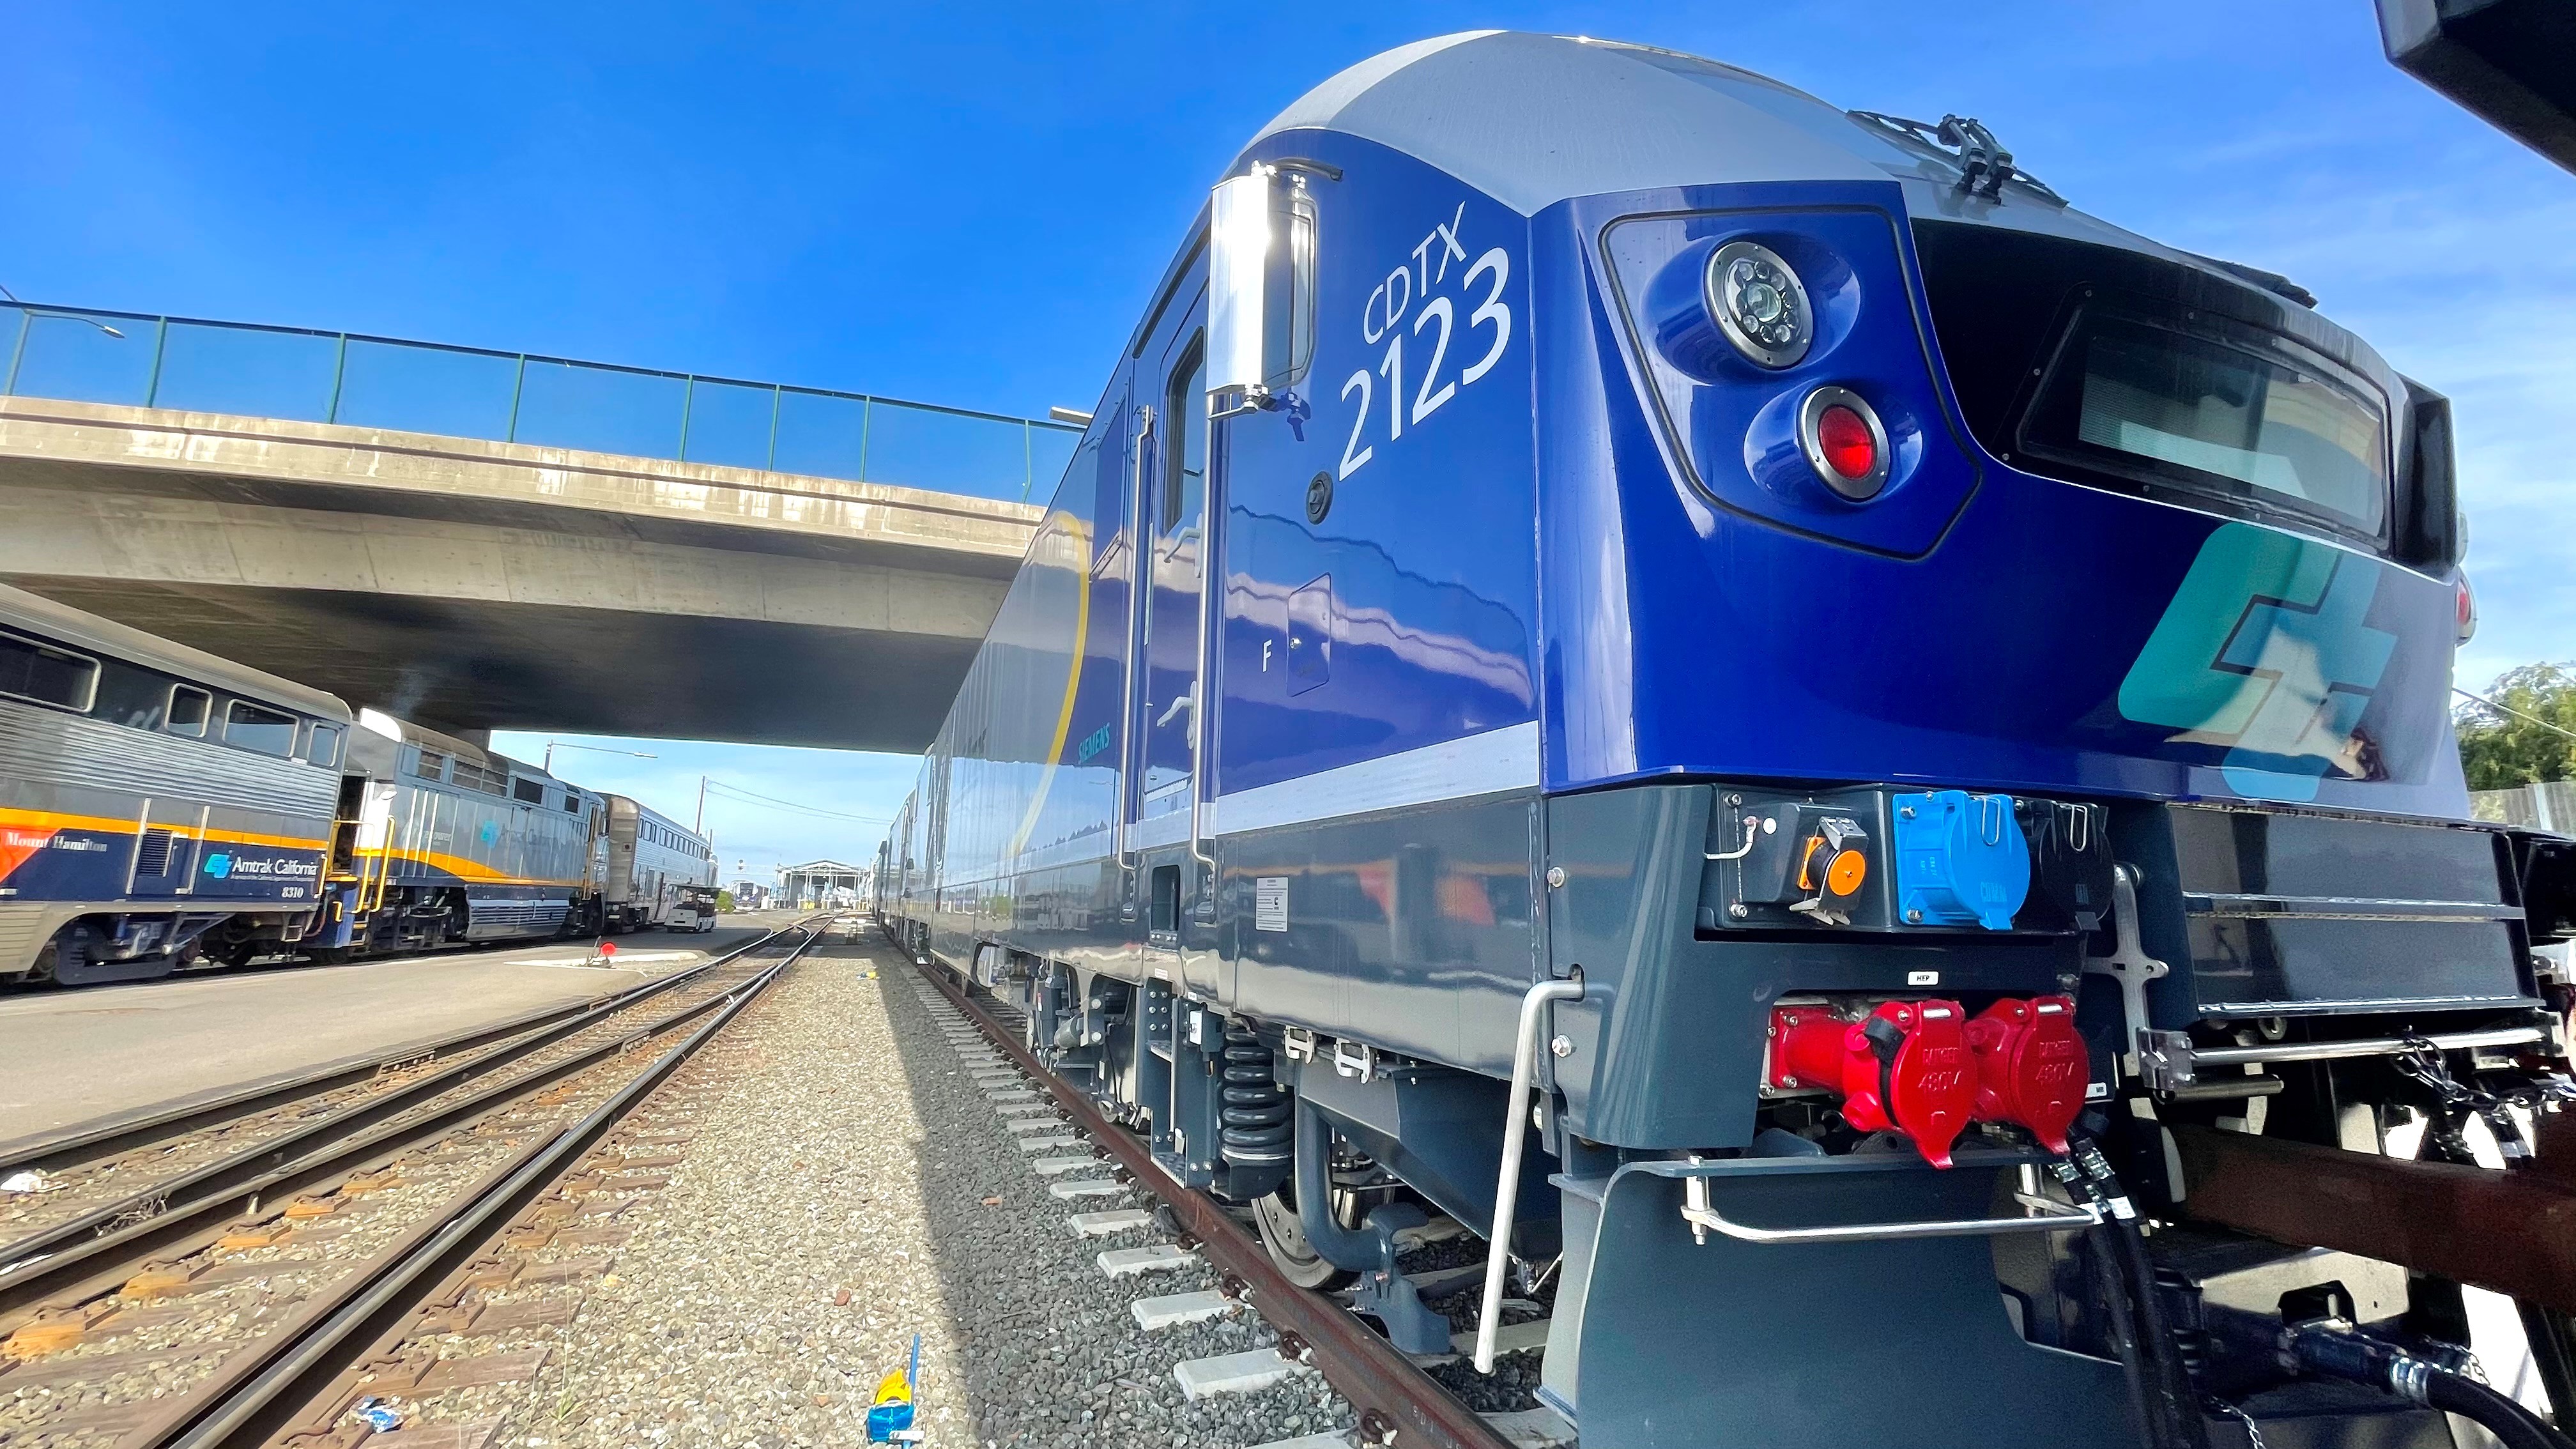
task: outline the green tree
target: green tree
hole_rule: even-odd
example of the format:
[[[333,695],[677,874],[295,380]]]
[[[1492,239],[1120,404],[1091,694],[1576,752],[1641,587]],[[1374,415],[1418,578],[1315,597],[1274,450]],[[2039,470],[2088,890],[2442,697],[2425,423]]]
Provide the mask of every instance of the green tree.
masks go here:
[[[736,901],[730,889],[719,889],[717,896],[717,909],[720,914],[733,912],[736,907]]]
[[[2455,714],[2455,726],[2470,790],[2506,789],[2532,783],[2576,779],[2576,662],[2559,664],[2535,663],[2508,671],[2485,690],[2485,700],[2464,700]]]

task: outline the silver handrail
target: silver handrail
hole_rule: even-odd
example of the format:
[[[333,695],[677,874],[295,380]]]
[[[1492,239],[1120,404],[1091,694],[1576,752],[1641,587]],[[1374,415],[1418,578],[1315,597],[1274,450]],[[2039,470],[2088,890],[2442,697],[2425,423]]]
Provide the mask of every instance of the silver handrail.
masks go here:
[[[2544,1030],[2535,1026],[2427,1034],[2418,1036],[2270,1043],[2250,1046],[2192,1047],[2191,1054],[2195,1065],[2239,1065],[2275,1062],[2332,1060],[2381,1055],[2402,1055],[2429,1046],[2442,1051],[2533,1044],[2544,1040]]]
[[[1190,855],[1204,869],[1198,907],[1204,913],[1212,910],[1217,868],[1212,853],[1203,850],[1202,806],[1212,774],[1211,724],[1215,711],[1208,706],[1210,681],[1219,651],[1214,647],[1215,619],[1215,591],[1212,578],[1213,537],[1217,503],[1212,491],[1203,488],[1198,544],[1199,606],[1197,653],[1198,670],[1189,696],[1192,712],[1190,831]],[[1212,435],[1207,441],[1212,455],[1216,450],[1217,440]]]
[[[1781,1244],[1918,1239],[2060,1231],[2097,1226],[2102,1220],[2102,1211],[2090,1205],[2066,1205],[2026,1195],[2016,1195],[2032,1211],[2021,1217],[1933,1220],[1848,1224],[1798,1228],[1771,1228],[1742,1223],[1725,1217],[1709,1204],[1706,1175],[1685,1178],[1683,1216],[1701,1242],[1709,1229],[1738,1240],[1763,1244]]]
[[[1144,664],[1138,619],[1150,611],[1151,581],[1143,567],[1149,556],[1143,544],[1145,521],[1145,467],[1148,441],[1153,431],[1156,410],[1149,404],[1133,409],[1130,530],[1136,545],[1130,548],[1130,615],[1126,625],[1128,647],[1119,725],[1121,774],[1120,798],[1115,815],[1115,846],[1123,896],[1126,887],[1122,874],[1135,868],[1134,851],[1129,847],[1131,806],[1134,802],[1138,767],[1137,691]]]
[[[1492,1374],[1504,1276],[1509,1257],[1508,1242],[1514,1223],[1521,1162],[1530,1115],[1524,1106],[1535,1067],[1536,1035],[1545,1019],[1545,1008],[1552,1001],[1581,999],[1585,989],[1579,965],[1570,979],[1553,979],[1533,985],[1525,994],[1520,1010],[1495,1204],[1474,1357],[1478,1373]]]

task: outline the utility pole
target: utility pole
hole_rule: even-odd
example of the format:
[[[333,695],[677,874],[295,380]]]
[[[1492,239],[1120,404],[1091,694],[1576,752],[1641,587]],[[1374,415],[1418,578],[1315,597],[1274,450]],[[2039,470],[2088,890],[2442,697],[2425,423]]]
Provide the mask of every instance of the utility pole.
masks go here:
[[[708,784],[708,777],[702,774],[698,795],[695,822],[693,829],[695,833],[704,836],[703,820],[704,816],[704,807]]]

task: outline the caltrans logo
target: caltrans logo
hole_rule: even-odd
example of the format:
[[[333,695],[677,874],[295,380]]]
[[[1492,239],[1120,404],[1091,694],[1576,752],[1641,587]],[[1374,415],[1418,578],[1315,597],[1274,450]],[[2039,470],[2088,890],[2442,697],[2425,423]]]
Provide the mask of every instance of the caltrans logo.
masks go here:
[[[2171,728],[2173,741],[2225,747],[2221,771],[2229,787],[2247,798],[2310,801],[2328,770],[2359,779],[2371,774],[2368,743],[2358,725],[2386,670],[2397,637],[2364,622],[2383,572],[2377,561],[2335,546],[2248,524],[2228,523],[2210,535],[2119,690],[2118,709],[2130,721]]]

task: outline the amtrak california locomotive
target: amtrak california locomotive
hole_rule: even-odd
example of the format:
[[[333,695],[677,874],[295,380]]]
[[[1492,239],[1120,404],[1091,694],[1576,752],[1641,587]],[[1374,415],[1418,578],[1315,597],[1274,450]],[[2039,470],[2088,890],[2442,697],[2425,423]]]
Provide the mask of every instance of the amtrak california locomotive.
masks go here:
[[[0,586],[0,980],[33,978],[76,984],[161,974],[204,949],[285,948],[312,928],[330,844],[349,712],[337,698],[12,588]]]
[[[2560,1121],[2563,988],[2530,949],[2565,926],[2564,843],[2471,824],[2446,699],[2467,609],[2444,399],[2396,373],[2285,278],[2169,249],[2086,216],[2019,171],[1983,126],[1849,113],[1732,67],[1633,45],[1484,32],[1412,44],[1345,71],[1289,108],[1232,165],[1138,325],[878,862],[880,907],[900,941],[1026,1009],[1032,1045],[1142,1134],[1174,1177],[1250,1207],[1279,1260],[1310,1283],[1337,1282],[1406,1349],[1445,1352],[1453,1324],[1395,1272],[1396,1232],[1436,1211],[1487,1235],[1491,1268],[1466,1321],[1491,1331],[1504,1296],[1551,1304],[1539,1398],[1578,1424],[1585,1446],[2127,1444],[2450,1445],[2449,1408],[2531,1444],[2551,1430],[2467,1373],[2463,1280],[2519,1293],[2540,1378],[2563,1397],[2574,1246],[2492,1205],[2542,1179],[2465,1165]],[[2524,1352],[2510,1317],[2474,1345],[2498,1365]]]
[[[237,964],[282,955],[329,963],[363,955],[651,926],[712,930],[714,856],[707,840],[620,796],[603,796],[462,740],[366,709],[353,716],[337,697],[0,585],[0,982],[89,983],[159,976],[205,959]]]

